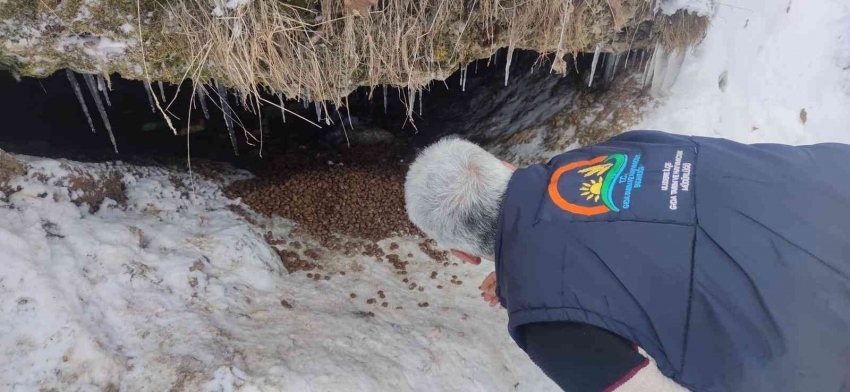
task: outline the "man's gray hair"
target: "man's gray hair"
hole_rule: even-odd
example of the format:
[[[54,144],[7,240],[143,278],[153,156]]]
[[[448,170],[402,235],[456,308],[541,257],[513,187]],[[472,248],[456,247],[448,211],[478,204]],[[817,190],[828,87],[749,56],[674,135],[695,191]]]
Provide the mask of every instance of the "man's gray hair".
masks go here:
[[[475,144],[456,137],[447,137],[425,148],[410,166],[405,183],[405,195],[407,212],[412,223],[445,247],[454,248],[479,256],[494,256],[500,205],[513,171],[505,166],[499,159]]]

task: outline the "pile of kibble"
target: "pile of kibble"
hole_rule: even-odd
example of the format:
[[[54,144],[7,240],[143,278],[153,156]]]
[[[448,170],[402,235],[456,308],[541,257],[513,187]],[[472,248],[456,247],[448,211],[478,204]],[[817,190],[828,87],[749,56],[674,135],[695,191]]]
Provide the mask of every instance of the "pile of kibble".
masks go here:
[[[417,230],[408,220],[404,204],[404,170],[400,167],[362,167],[331,166],[295,173],[284,181],[266,179],[241,181],[230,186],[227,193],[231,197],[239,197],[256,211],[266,215],[275,215],[295,220],[300,228],[315,237],[323,244],[330,245],[336,242],[334,234],[338,233],[374,241],[397,235],[419,234]]]

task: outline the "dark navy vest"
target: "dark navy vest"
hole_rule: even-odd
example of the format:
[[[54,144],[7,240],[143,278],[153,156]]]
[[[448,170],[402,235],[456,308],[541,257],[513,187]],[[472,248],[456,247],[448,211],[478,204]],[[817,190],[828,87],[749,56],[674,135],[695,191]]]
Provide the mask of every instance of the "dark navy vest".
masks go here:
[[[516,331],[522,324],[550,321],[571,321],[591,324],[615,333],[643,347],[653,357],[664,374],[694,391],[791,391],[814,392],[850,391],[850,146],[835,144],[795,147],[780,145],[745,145],[719,139],[676,136],[658,132],[640,131],[625,133],[602,144],[564,153],[544,165],[536,165],[514,172],[502,205],[496,249],[497,292],[509,314],[509,330],[521,348],[523,344]]]

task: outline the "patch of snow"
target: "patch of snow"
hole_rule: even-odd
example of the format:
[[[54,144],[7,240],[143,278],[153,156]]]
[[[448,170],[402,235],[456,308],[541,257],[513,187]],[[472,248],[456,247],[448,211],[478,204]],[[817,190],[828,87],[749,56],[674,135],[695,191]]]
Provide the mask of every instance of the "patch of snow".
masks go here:
[[[714,13],[714,9],[716,6],[716,0],[662,0],[657,6],[657,10],[658,10],[667,15],[671,15],[680,10],[684,10],[688,12],[695,13],[701,16],[710,16]]]
[[[88,8],[89,7],[83,6],[81,6],[78,10],[78,11],[74,19],[72,19],[72,22],[76,22],[89,20],[91,17],[91,13]]]
[[[129,34],[135,31],[135,26],[129,23],[125,23],[120,26],[121,31],[126,34]]]
[[[288,274],[262,235],[268,230],[285,239],[294,226],[282,219],[262,220],[258,228],[228,208],[238,202],[226,198],[219,183],[200,177],[194,177],[194,199],[183,187],[190,182],[187,172],[117,163],[91,164],[18,156],[28,167],[28,175],[13,179],[12,187],[22,186],[0,210],[0,348],[0,389],[11,391],[52,390],[311,391],[558,391],[557,387],[516,347],[505,331],[506,315],[483,304],[475,287],[489,270],[462,264],[441,273],[456,275],[466,283],[437,290],[435,285],[449,279],[442,275],[435,281],[429,278],[434,262],[420,251],[416,238],[387,239],[378,244],[386,249],[392,240],[400,244],[399,254],[414,253],[407,277],[428,287],[424,292],[408,289],[389,266],[364,256],[346,257],[329,256],[321,262],[331,281],[307,279],[304,272]],[[115,169],[122,174],[127,198],[125,207],[106,198],[96,214],[71,202],[68,176],[78,172],[107,174]],[[391,307],[365,304],[382,289]],[[249,176],[243,172],[222,172],[224,183]],[[422,301],[430,302],[428,308],[416,307]]]
[[[216,17],[222,17],[224,14],[223,10],[219,7],[217,6],[212,10],[211,14]]]
[[[755,2],[744,0],[728,0],[719,5],[704,42],[685,58],[678,80],[672,87],[668,98],[655,108],[647,111],[637,128],[663,130],[677,133],[727,138],[746,143],[769,142],[804,144],[823,142],[850,142],[847,126],[850,122],[850,54],[850,3],[840,0],[795,1],[790,8],[787,2]]]
[[[56,44],[56,50],[60,52],[64,52],[71,48],[75,47],[80,49],[87,55],[95,59],[106,62],[110,57],[123,55],[128,44],[126,41],[116,41],[107,37],[99,36],[88,36],[74,35],[60,39]]]

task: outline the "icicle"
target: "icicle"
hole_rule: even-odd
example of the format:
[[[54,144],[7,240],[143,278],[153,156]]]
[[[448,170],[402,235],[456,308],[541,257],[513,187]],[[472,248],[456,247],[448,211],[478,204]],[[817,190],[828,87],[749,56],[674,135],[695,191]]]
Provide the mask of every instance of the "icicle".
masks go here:
[[[324,110],[326,115],[325,117],[325,121],[326,125],[330,126],[332,124],[331,119],[330,112],[327,106],[325,106]],[[339,108],[335,109],[337,112],[338,114],[338,109]],[[332,102],[330,105],[333,106]]]
[[[477,74],[478,69],[478,65],[479,61],[477,59],[475,62],[475,67],[474,74],[478,75]]]
[[[210,116],[208,108],[206,102],[206,90],[205,86],[201,85],[197,89],[197,94],[199,103],[204,115],[205,119],[209,120]]]
[[[317,117],[317,122],[321,122],[322,118],[321,119],[322,113],[322,108],[320,102],[315,102],[314,104]]]
[[[653,52],[650,56],[644,67],[644,73],[641,85],[643,89],[646,85],[651,79],[651,75],[650,69],[654,67],[653,66],[656,56],[655,55],[655,51],[653,51]]]
[[[283,121],[284,124],[286,121],[286,116],[284,108],[285,106],[284,100],[282,96],[282,94],[278,93],[277,96],[279,100],[281,108],[280,109]]]
[[[227,92],[225,88],[221,85],[216,82],[215,83],[219,97],[219,98],[224,119],[229,135],[235,155],[239,157],[237,140],[235,134],[233,121],[231,114],[233,113],[228,104],[227,99]]]
[[[233,90],[233,94],[236,104],[237,107],[241,107],[242,105],[242,99],[241,94],[239,90]]]
[[[166,102],[166,98],[164,90],[163,82],[161,81],[157,81],[158,86],[160,91],[161,98],[163,102]]]
[[[78,83],[73,73],[70,69],[66,69],[66,74],[71,84],[76,96],[87,119],[91,129],[93,133],[95,133],[95,129],[89,112],[80,88]]]
[[[98,75],[97,78],[99,88],[103,95],[107,104],[107,106],[112,107],[111,102],[108,93],[108,86],[106,86],[104,79],[102,75]]]
[[[514,47],[512,46],[508,49],[505,71],[504,85],[508,87],[508,83],[510,74],[510,68],[514,51]]]
[[[147,82],[143,82],[144,87],[149,103],[152,113],[155,113],[156,111],[153,100],[151,92],[151,87]]]
[[[612,67],[613,69],[611,77],[611,79],[612,81],[616,73],[616,67],[618,63],[621,56],[621,54],[616,54],[614,59],[614,63]],[[628,59],[628,55],[627,54],[627,58],[626,61]]]
[[[112,131],[108,117],[96,86],[95,78],[89,74],[84,74],[83,77],[95,102],[97,108],[107,131],[115,152],[118,153],[117,144]]]
[[[383,99],[384,113],[387,114],[388,100],[388,85],[384,84],[382,90],[383,88]]]
[[[409,100],[408,105],[408,117],[412,118],[413,114],[414,107],[416,99],[416,93],[411,86],[408,89],[408,96]]]
[[[606,85],[612,83],[616,70],[616,65],[619,60],[619,54],[606,54],[603,61],[605,69],[604,74],[604,82]]]
[[[668,59],[666,67],[664,71],[664,77],[660,91],[665,93],[670,91],[677,79],[684,61],[686,52],[683,50],[676,49],[668,55]]]
[[[424,89],[420,89],[419,92],[419,101],[420,105],[419,112],[420,117],[421,117],[423,112],[424,96]]]
[[[595,74],[596,69],[601,52],[601,49],[599,45],[597,45],[595,51],[594,56],[591,67],[591,71],[590,78],[588,83],[588,87],[591,87],[592,85]]]
[[[462,92],[465,92],[465,87],[468,76],[468,70],[467,66],[465,66],[463,71],[462,78]]]
[[[303,104],[304,109],[308,109],[311,99],[311,94],[309,89],[305,89],[305,92]]]
[[[666,71],[668,59],[668,55],[662,46],[659,43],[656,48],[656,58],[652,68],[650,71],[652,75],[651,94],[658,94],[661,90],[665,77],[664,72]]]

